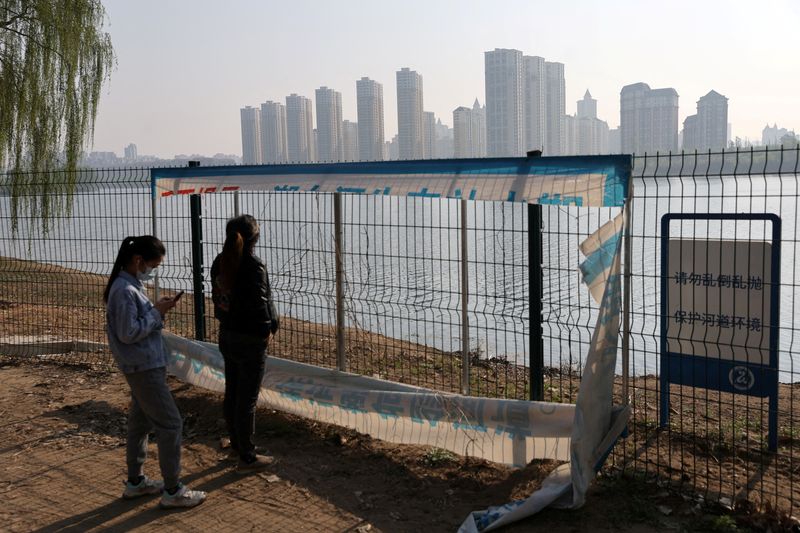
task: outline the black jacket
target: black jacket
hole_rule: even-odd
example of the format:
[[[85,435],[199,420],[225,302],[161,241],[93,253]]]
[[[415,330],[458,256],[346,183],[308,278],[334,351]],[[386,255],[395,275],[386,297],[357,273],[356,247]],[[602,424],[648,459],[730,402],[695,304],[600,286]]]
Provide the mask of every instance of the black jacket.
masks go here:
[[[269,279],[264,262],[256,256],[244,253],[232,292],[223,288],[219,278],[219,264],[222,256],[217,256],[212,264],[211,273],[213,291],[214,313],[223,329],[264,338],[278,330],[278,318],[272,299]]]

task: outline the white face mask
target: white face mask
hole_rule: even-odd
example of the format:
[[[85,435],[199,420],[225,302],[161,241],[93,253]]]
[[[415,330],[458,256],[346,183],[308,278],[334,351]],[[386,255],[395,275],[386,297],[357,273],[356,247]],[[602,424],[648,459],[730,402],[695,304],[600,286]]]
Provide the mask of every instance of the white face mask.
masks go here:
[[[145,266],[144,272],[137,272],[137,279],[141,281],[147,281],[153,278],[156,274],[156,269],[149,266]]]

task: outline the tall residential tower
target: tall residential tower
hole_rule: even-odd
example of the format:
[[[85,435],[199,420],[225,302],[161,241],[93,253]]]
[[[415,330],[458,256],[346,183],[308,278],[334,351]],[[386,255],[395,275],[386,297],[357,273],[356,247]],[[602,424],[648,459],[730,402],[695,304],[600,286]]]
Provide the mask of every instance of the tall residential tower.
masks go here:
[[[556,62],[545,62],[545,91],[546,101],[545,105],[546,115],[545,123],[546,133],[544,147],[544,155],[550,156],[561,155],[565,147],[564,117],[566,113],[565,78],[565,71],[564,64]]]
[[[684,124],[683,146],[684,150],[719,150],[727,147],[728,143],[727,123],[728,117],[728,98],[712,90],[697,101],[697,113],[686,117]]]
[[[337,162],[343,160],[342,110],[341,93],[326,87],[322,87],[315,90],[316,100],[317,126],[317,161],[322,162]]]
[[[315,161],[314,152],[314,132],[311,100],[303,96],[292,94],[286,98],[287,134],[289,163],[309,163]]]
[[[422,76],[408,68],[403,68],[396,73],[397,87],[398,134],[400,155],[401,160],[423,159],[425,155],[424,138],[423,85]]]
[[[476,99],[472,108],[464,107],[459,107],[455,109],[453,113],[454,133],[454,158],[469,158],[486,157],[486,141],[485,108],[480,105],[477,99]]]
[[[678,94],[673,88],[651,89],[646,83],[636,83],[622,88],[620,98],[620,133],[622,153],[635,154],[678,151]]]
[[[356,81],[357,97],[358,150],[362,161],[372,161],[383,160],[384,140],[384,118],[382,85],[363,76],[360,80]]]
[[[497,49],[485,52],[485,77],[487,152],[488,157],[517,156],[524,155],[524,110],[523,99],[524,93],[523,56],[521,51],[510,49]]]
[[[524,126],[525,140],[524,147],[526,151],[543,149],[546,141],[546,93],[545,62],[544,58],[536,56],[523,56],[524,84]]]
[[[268,101],[261,104],[261,142],[262,162],[268,164],[273,164],[286,163],[288,159],[286,110],[285,106],[276,102]]]
[[[261,151],[260,128],[260,113],[259,109],[248,106],[240,110],[242,150],[242,162],[246,165],[258,164],[262,163]]]

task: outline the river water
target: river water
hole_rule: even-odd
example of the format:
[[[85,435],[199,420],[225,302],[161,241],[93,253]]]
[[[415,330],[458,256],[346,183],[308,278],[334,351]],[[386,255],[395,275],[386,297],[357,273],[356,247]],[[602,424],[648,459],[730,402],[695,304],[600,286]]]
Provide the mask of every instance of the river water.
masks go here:
[[[461,349],[460,205],[456,200],[345,196],[343,202],[343,247],[348,325],[450,351]],[[660,302],[660,225],[662,215],[669,212],[716,212],[775,213],[782,218],[780,325],[780,365],[782,381],[798,381],[794,363],[798,356],[798,298],[796,254],[798,191],[797,178],[765,176],[744,180],[721,176],[699,180],[683,178],[636,179],[632,237],[632,374],[657,373]],[[528,361],[528,246],[526,205],[497,202],[469,202],[467,224],[470,347],[487,357],[504,357],[520,363]],[[331,324],[335,321],[335,274],[332,196],[290,193],[242,192],[239,212],[255,214],[263,228],[257,253],[266,260],[281,313],[305,320]],[[0,195],[0,255],[35,260],[98,274],[108,274],[120,241],[124,236],[151,233],[153,229],[149,188],[129,185],[80,187],[73,198],[71,215],[57,218],[45,239],[38,223],[21,220],[16,238],[11,238],[9,197]],[[583,260],[577,244],[620,211],[615,209],[544,206],[543,211],[544,342],[546,367],[581,367],[596,320],[596,306],[581,281],[576,265]],[[169,254],[159,273],[162,286],[191,290],[191,229],[188,197],[162,199],[157,203],[156,232],[165,242]],[[228,194],[203,196],[204,263],[207,269],[222,246],[225,220],[234,213],[234,196]],[[673,235],[745,240],[770,240],[770,224],[705,222],[675,225]]]

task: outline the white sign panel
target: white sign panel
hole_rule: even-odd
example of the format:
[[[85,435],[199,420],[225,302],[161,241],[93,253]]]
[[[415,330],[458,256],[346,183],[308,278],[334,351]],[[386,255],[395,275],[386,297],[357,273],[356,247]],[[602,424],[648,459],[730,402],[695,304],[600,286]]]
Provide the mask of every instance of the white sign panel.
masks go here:
[[[670,239],[668,253],[667,352],[767,365],[769,364],[770,318],[771,300],[770,293],[772,244],[760,241]]]

